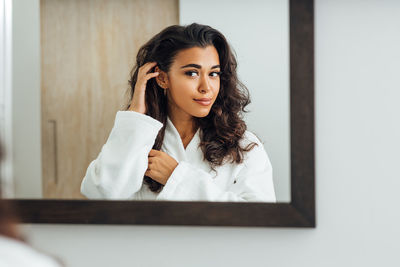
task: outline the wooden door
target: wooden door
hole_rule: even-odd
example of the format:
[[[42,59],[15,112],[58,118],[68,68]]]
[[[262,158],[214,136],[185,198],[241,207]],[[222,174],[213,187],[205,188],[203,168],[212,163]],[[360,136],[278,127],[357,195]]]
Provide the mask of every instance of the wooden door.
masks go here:
[[[41,35],[41,87],[43,194],[43,198],[84,198],[80,193],[80,185],[90,162],[97,157],[111,130],[117,111],[122,109],[126,102],[129,73],[134,64],[137,51],[147,40],[167,26],[178,23],[178,0],[41,0],[40,11]]]

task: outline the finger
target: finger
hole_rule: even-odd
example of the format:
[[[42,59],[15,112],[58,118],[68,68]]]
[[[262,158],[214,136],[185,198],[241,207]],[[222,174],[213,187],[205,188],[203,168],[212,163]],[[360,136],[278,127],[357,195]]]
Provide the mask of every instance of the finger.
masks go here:
[[[157,62],[148,62],[141,67],[139,68],[147,74],[153,67],[157,65]]]
[[[151,157],[156,156],[158,154],[158,150],[151,149],[148,155]]]
[[[140,67],[141,68],[146,69],[147,68],[151,68],[149,67],[154,66],[158,63],[155,61],[150,61],[152,62],[147,62]]]
[[[148,170],[143,174],[150,177],[151,177],[152,174],[150,170]]]
[[[157,62],[155,61],[148,61],[150,62],[146,62],[143,66],[153,66],[157,64]]]
[[[156,72],[152,73],[145,74],[147,75],[145,76],[147,80],[148,80],[155,77],[159,75],[159,72]]]

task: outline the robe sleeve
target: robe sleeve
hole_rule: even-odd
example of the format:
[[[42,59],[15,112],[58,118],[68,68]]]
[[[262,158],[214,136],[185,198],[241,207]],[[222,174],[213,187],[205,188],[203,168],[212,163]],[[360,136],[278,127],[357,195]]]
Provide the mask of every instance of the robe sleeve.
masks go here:
[[[97,158],[91,162],[87,169],[85,176],[81,184],[81,193],[91,199],[126,199],[133,198],[135,193],[139,191],[142,185],[144,174],[148,165],[148,155],[153,146],[158,133],[163,124],[150,116],[133,111],[118,111],[115,120],[114,125],[108,138]]]
[[[214,178],[211,174],[185,161],[179,162],[163,189],[157,197],[157,200],[186,201],[217,201],[240,202],[276,202],[276,199],[272,175],[273,170],[268,156],[261,142],[257,140],[258,146],[256,146],[246,154],[242,167],[236,176],[232,180],[232,184],[225,190],[215,183],[218,177]],[[221,169],[216,171],[223,171]]]

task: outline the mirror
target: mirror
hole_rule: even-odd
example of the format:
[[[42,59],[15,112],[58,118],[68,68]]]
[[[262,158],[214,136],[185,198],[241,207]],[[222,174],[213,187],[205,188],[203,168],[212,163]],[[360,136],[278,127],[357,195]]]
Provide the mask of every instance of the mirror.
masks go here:
[[[14,140],[14,154],[22,158],[14,161],[14,198],[63,199],[85,199],[80,190],[81,183],[90,163],[97,158],[110,133],[115,121],[117,111],[122,110],[127,101],[129,73],[133,67],[138,49],[154,35],[168,26],[174,24],[186,25],[195,22],[209,25],[224,34],[237,56],[239,79],[249,88],[251,104],[245,108],[250,112],[243,114],[249,131],[255,134],[263,144],[273,169],[273,184],[272,193],[276,193],[276,201],[281,202],[290,202],[289,117],[289,34],[288,1],[263,1],[245,2],[211,1],[207,2],[185,1],[79,1],[44,0],[34,3],[15,2],[13,14],[13,102],[15,118],[13,122],[14,131],[18,133]],[[229,178],[214,179],[222,191],[228,191],[232,182]],[[177,152],[171,152],[178,162]],[[224,16],[219,15],[223,8]],[[206,166],[203,171],[209,172]]]
[[[52,44],[43,51],[44,39],[42,19],[45,15],[45,0],[25,1],[13,0],[12,8],[5,8],[3,16],[4,31],[0,32],[3,46],[0,70],[4,81],[0,86],[3,95],[1,109],[1,136],[7,154],[1,165],[3,195],[18,208],[22,223],[37,223],[132,224],[161,225],[262,226],[297,227],[315,227],[314,114],[314,5],[312,0],[270,1],[248,1],[244,4],[222,1],[197,4],[186,0],[174,2],[178,9],[169,14],[162,1],[62,1],[71,8],[61,10],[52,31],[47,31],[47,44]],[[184,25],[194,21],[211,25],[225,35],[237,55],[239,78],[249,89],[252,102],[245,117],[246,125],[262,142],[273,168],[273,182],[277,203],[246,203],[211,201],[134,201],[86,200],[79,192],[79,186],[87,167],[98,155],[110,134],[116,114],[126,100],[127,81],[137,50],[147,40],[175,20]],[[61,135],[67,132],[67,125],[75,126],[74,135],[85,141],[71,143]],[[124,38],[137,27],[140,33],[122,44],[115,34],[120,30]],[[65,92],[61,96],[43,100],[42,89]],[[61,113],[65,121],[61,124],[58,118],[43,118],[44,114],[57,114],[57,107],[70,109]],[[59,67],[68,64],[63,72],[46,65],[44,54],[52,55],[53,65]],[[80,38],[80,42],[66,42],[59,29],[63,27],[70,30],[64,33],[69,37]],[[74,158],[85,157],[81,167],[72,168]],[[124,9],[129,10],[131,20],[119,18]],[[100,123],[81,119],[96,115],[100,118]],[[81,152],[68,157],[61,156],[64,150]],[[80,105],[87,108],[86,116],[74,109]],[[56,86],[44,86],[46,80],[53,81]],[[72,24],[60,21],[73,16]],[[141,6],[136,9],[128,7],[133,2]],[[140,17],[139,10],[153,14]],[[56,185],[54,188],[46,193],[44,188]],[[83,79],[68,79],[82,74]],[[108,69],[109,64],[122,70]],[[105,48],[111,51],[99,56]],[[67,57],[58,51],[69,51]],[[102,103],[95,110],[93,103]],[[81,174],[72,174],[80,168]],[[156,3],[153,9],[148,3]],[[224,22],[220,19],[222,9]],[[82,89],[76,97],[77,88]],[[87,6],[77,7],[84,2]],[[47,74],[41,69],[47,67]],[[99,12],[105,16],[98,18]]]

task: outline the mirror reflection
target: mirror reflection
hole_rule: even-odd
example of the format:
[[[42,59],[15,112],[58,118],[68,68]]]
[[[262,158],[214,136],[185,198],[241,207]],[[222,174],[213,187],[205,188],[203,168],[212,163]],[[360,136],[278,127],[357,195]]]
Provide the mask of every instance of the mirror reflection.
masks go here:
[[[42,0],[33,8],[14,7],[13,30],[13,73],[14,107],[22,99],[41,99],[39,104],[30,103],[28,109],[40,111],[38,117],[26,110],[15,111],[14,129],[24,129],[28,120],[39,132],[37,141],[33,136],[14,146],[15,155],[23,154],[22,144],[27,141],[30,155],[20,161],[14,161],[14,198],[99,199],[285,202],[290,201],[289,120],[289,80],[288,3],[284,1],[254,1],[245,3],[221,1],[204,1],[200,3],[186,0],[152,1],[123,0],[113,1]],[[30,32],[26,27],[26,13],[31,15]],[[32,167],[29,172],[23,165],[27,161]],[[30,81],[38,90],[27,87]]]

